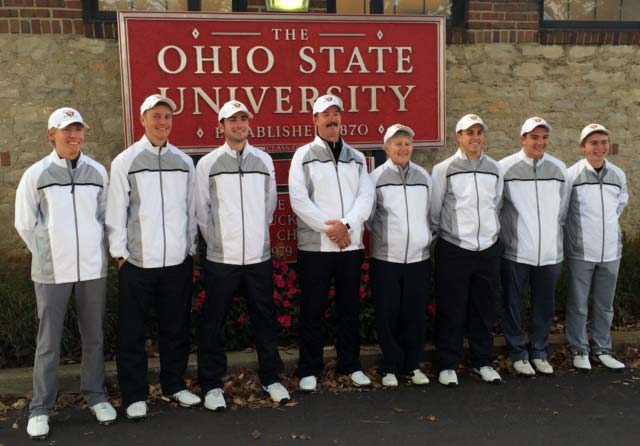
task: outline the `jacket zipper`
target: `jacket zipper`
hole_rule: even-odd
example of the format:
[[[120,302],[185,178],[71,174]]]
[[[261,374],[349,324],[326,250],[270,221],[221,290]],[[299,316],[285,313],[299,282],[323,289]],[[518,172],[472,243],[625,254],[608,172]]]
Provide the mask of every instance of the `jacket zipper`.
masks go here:
[[[333,153],[331,149],[327,143],[327,147],[329,151],[331,157],[334,163],[334,164],[339,191],[339,192],[341,207],[341,218],[344,218],[344,206],[342,194],[341,186],[338,169],[338,162],[339,161],[334,158]],[[340,252],[344,249],[340,248]]]
[[[539,199],[537,181],[537,164],[538,160],[533,160],[533,166],[534,180],[536,200],[537,213],[538,225],[538,259],[537,266],[540,266],[541,252],[541,225],[540,212]]]
[[[477,251],[481,250],[480,249],[480,239],[479,239],[481,224],[480,215],[479,194],[478,186],[477,181],[477,167],[475,171],[474,169],[474,181],[476,193],[476,205],[478,218],[477,239]]]
[[[399,173],[403,184],[405,204],[406,215],[407,227],[407,233],[405,251],[405,257],[404,262],[406,265],[408,258],[408,252],[410,236],[410,229],[409,216],[408,203],[406,183],[406,180],[403,174],[402,167],[398,166]]]
[[[161,156],[161,152],[162,148],[160,147],[158,150],[158,156],[159,178],[160,185],[161,203],[162,224],[163,240],[163,267],[167,266],[166,265],[166,237],[165,220],[164,205],[163,186],[162,175]]]
[[[600,189],[602,220],[602,248],[601,263],[604,262],[605,240],[605,212],[604,205],[603,186],[603,182],[604,172],[601,172],[601,174],[598,174],[600,185]]]
[[[79,237],[78,226],[77,211],[75,195],[75,185],[73,169],[69,160],[66,160],[67,165],[67,169],[70,177],[71,183],[71,190],[73,207],[74,219],[76,242],[76,255],[77,277],[77,281],[81,281],[80,272],[80,258]]]
[[[243,196],[243,192],[242,181],[243,173],[241,164],[242,162],[242,152],[238,152],[237,154],[239,174],[240,197],[241,213],[242,235],[242,265],[246,264],[245,263],[245,228],[244,217]]]

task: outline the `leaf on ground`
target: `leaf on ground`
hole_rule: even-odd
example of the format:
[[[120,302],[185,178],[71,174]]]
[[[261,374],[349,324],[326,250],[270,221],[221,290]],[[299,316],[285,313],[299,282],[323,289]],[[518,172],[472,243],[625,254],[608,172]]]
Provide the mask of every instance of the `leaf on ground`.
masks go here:
[[[300,404],[298,403],[300,402],[293,400],[292,400],[285,404],[286,407],[294,407]]]
[[[22,410],[26,408],[28,404],[28,403],[27,399],[23,398],[21,398],[19,399],[11,405],[11,408],[17,410]]]
[[[436,417],[437,416],[432,415],[427,415],[429,416],[421,417],[419,418],[421,419],[429,422],[436,423],[440,420]]]
[[[393,409],[393,410],[398,413],[410,413],[414,411],[413,409],[409,409],[399,408],[397,407]]]
[[[313,439],[312,438],[311,436],[303,434],[293,434],[292,432],[291,437],[292,439],[309,440]]]
[[[12,426],[13,429],[15,430],[19,429],[19,426],[17,422],[14,422]]]
[[[247,401],[242,398],[238,397],[234,397],[233,400],[233,404],[237,405],[235,406],[243,407],[247,405]]]
[[[262,435],[261,431],[255,430],[251,433],[252,438],[257,439],[261,437]]]

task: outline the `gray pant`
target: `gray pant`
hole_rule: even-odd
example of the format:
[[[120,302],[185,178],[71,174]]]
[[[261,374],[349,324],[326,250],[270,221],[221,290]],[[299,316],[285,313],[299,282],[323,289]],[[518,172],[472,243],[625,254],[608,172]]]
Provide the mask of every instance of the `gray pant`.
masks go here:
[[[103,326],[106,302],[106,278],[61,284],[48,284],[34,283],[39,323],[33,373],[33,397],[29,409],[29,417],[40,415],[47,415],[54,405],[58,391],[58,370],[60,355],[60,347],[65,317],[70,296],[74,295],[82,344],[81,381],[81,392],[86,402],[90,406],[107,401],[105,384],[103,349]]]
[[[555,296],[556,286],[561,274],[562,268],[561,263],[551,265],[537,266],[514,262],[503,258],[501,266],[502,294],[504,311],[502,325],[508,351],[512,361],[535,359],[547,359],[548,353],[548,341],[554,317]],[[522,301],[527,280],[531,288],[531,315],[529,327],[529,343],[527,347],[522,321]]]
[[[587,320],[590,290],[592,294],[591,321],[591,351],[596,355],[611,352],[611,341],[610,330],[613,318],[613,303],[620,264],[620,260],[598,263],[572,259],[568,259],[569,277],[568,294],[566,312],[566,335],[572,353],[588,354],[590,350],[587,329]]]

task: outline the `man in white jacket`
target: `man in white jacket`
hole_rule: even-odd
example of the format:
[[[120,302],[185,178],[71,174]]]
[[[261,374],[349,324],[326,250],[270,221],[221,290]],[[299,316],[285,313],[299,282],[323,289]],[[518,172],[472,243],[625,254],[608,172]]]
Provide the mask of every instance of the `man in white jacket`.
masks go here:
[[[567,190],[566,183],[566,168],[563,162],[546,153],[551,126],[541,117],[533,117],[526,120],[521,129],[522,150],[501,160],[500,165],[504,179],[504,196],[501,214],[501,238],[505,246],[501,269],[503,308],[503,330],[514,369],[521,376],[533,376],[536,372],[547,375],[553,374],[553,368],[548,361],[548,341],[554,314],[555,289],[562,270],[563,250],[562,222],[566,211]],[[531,288],[531,321],[529,325],[529,347],[526,343],[521,320],[522,301],[527,280]],[[528,363],[530,358],[536,370]]]
[[[594,361],[614,370],[624,369],[625,365],[611,355],[611,339],[610,332],[613,315],[613,303],[622,252],[622,236],[619,223],[619,218],[628,202],[627,182],[624,171],[606,159],[610,148],[609,130],[594,122],[583,129],[580,136],[580,148],[586,157],[570,167],[567,172],[567,180],[570,193],[569,207],[565,227],[565,246],[569,272],[569,281],[566,314],[566,335],[573,355],[573,367],[586,372],[592,368],[589,359],[590,351]],[[587,333],[587,319],[590,292],[592,294],[591,321],[591,347]]]
[[[248,139],[252,115],[243,103],[233,100],[222,105],[218,114],[218,125],[225,138],[225,143],[199,160],[196,171],[197,187],[197,221],[207,245],[206,259],[204,263],[206,294],[198,340],[198,374],[206,408],[215,411],[224,409],[226,405],[223,393],[223,377],[227,369],[227,361],[224,349],[224,326],[234,295],[240,288],[244,290],[260,366],[259,376],[264,389],[276,403],[286,403],[290,396],[280,382],[278,374],[284,370],[278,350],[275,305],[273,299],[273,268],[271,257],[269,226],[272,221],[277,199],[274,165],[270,156],[265,152],[250,145]]]
[[[105,387],[103,348],[103,324],[105,315],[107,260],[104,227],[104,218],[107,199],[108,179],[104,167],[82,153],[86,124],[78,111],[67,107],[53,111],[48,120],[48,138],[54,149],[50,154],[27,169],[18,185],[15,204],[15,227],[32,255],[32,279],[34,283],[39,323],[33,373],[33,397],[30,404],[27,432],[32,439],[45,439],[49,431],[49,415],[58,394],[58,369],[64,321],[69,299],[74,296],[82,342],[81,393],[100,423],[109,424],[116,419],[116,412],[109,402]]]
[[[438,356],[439,384],[452,387],[458,386],[457,369],[464,356],[463,342],[466,333],[470,346],[472,371],[487,383],[499,383],[502,379],[492,366],[493,342],[492,326],[495,318],[495,301],[498,292],[500,259],[503,249],[498,237],[500,228],[498,212],[503,186],[498,163],[484,153],[484,133],[487,127],[478,115],[469,114],[462,117],[456,125],[456,137],[459,147],[455,154],[433,167],[432,175],[433,189],[431,208],[431,226],[438,236],[435,251],[436,302],[437,306],[435,343]]]
[[[190,343],[190,319],[193,260],[197,228],[195,216],[195,171],[192,159],[168,141],[176,105],[169,98],[156,94],[146,98],[140,109],[140,120],[146,135],[113,159],[111,167],[111,182],[106,217],[111,255],[116,259],[119,269],[119,325],[117,349],[117,364],[119,384],[127,419],[141,419],[147,416],[146,399],[148,395],[146,340],[146,326],[151,305],[156,307],[161,365],[160,380],[164,400],[174,400],[184,407],[189,407],[200,403],[200,398],[187,390],[183,376],[187,365]]]
[[[322,325],[330,287],[334,283],[338,317],[337,341],[338,373],[348,374],[355,386],[370,386],[371,380],[362,372],[360,362],[359,311],[360,301],[359,294],[360,272],[364,246],[362,239],[364,224],[371,212],[374,194],[363,154],[346,144],[340,137],[343,102],[335,95],[323,95],[316,100],[313,107],[313,118],[317,133],[314,141],[297,149],[292,160],[289,175],[289,190],[291,205],[297,217],[298,262],[302,295],[300,305],[300,358],[297,374],[300,378],[300,390],[315,391],[318,376],[323,370],[323,346]]]

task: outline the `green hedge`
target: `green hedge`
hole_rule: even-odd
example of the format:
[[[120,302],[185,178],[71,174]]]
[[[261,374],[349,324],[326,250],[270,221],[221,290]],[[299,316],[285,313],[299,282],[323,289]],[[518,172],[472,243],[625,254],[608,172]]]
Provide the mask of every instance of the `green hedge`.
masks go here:
[[[23,366],[32,365],[37,329],[36,308],[32,285],[26,273],[12,275],[0,284],[0,368]],[[295,265],[274,261],[274,300],[277,310],[279,338],[282,345],[295,344],[297,339],[298,305],[300,294]],[[640,322],[640,299],[636,298],[640,277],[640,238],[625,242],[616,298],[614,325],[619,326]],[[246,306],[241,296],[235,298],[225,329],[226,345],[229,350],[239,350],[252,345],[252,340]],[[366,261],[362,269],[360,290],[361,306],[360,329],[363,343],[377,343],[374,323],[374,309],[369,289],[369,266]],[[114,359],[117,319],[117,276],[115,270],[109,270],[107,314],[105,328],[105,353],[107,359]],[[62,361],[78,361],[81,353],[81,346],[74,306],[70,305],[65,323],[62,344]],[[202,278],[197,270],[194,274],[194,284],[192,322],[194,335],[198,323],[200,308],[205,298]],[[328,342],[332,342],[335,335],[335,306],[331,291],[329,298],[329,306],[325,316],[325,326]],[[566,270],[561,279],[556,298],[556,311],[559,321],[563,320],[566,297]],[[149,326],[149,350],[155,350],[155,335],[154,318],[152,314]],[[430,306],[430,315],[436,310]]]

